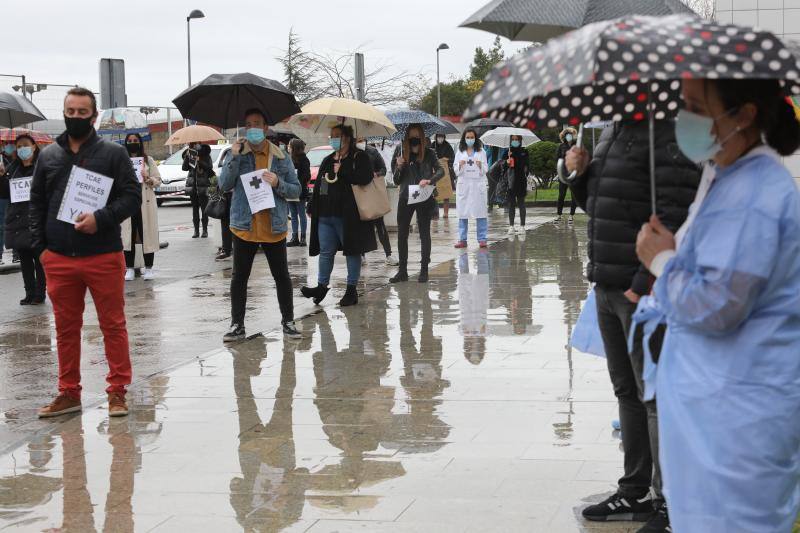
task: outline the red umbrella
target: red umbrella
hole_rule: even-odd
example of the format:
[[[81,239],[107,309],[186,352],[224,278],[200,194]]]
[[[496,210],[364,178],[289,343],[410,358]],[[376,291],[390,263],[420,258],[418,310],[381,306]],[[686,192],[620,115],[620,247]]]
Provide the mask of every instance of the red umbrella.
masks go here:
[[[0,141],[7,142],[15,142],[20,135],[25,134],[30,135],[36,143],[41,145],[54,143],[54,140],[50,136],[44,133],[32,130],[20,129],[10,129],[4,128],[0,130]]]

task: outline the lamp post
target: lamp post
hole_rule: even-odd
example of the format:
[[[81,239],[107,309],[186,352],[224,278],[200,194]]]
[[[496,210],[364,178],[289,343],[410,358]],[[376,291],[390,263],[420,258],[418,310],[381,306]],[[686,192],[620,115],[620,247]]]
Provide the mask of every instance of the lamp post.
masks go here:
[[[191,50],[190,27],[190,21],[193,19],[199,19],[205,17],[204,13],[200,10],[195,9],[190,12],[186,19],[187,25],[187,45],[188,67],[188,86],[191,86],[192,83],[191,78]]]
[[[445,43],[441,43],[438,47],[436,51],[436,63],[437,85],[437,117],[441,117],[441,90],[439,72],[439,52],[442,50],[448,50],[449,46]]]

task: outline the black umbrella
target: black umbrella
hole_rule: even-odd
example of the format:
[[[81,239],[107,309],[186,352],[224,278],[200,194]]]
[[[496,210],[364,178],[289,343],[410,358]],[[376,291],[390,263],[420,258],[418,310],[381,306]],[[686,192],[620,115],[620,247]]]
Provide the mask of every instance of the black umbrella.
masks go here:
[[[517,126],[534,130],[566,123],[571,125],[606,120],[651,120],[651,179],[654,180],[652,120],[674,117],[681,106],[680,79],[776,79],[782,81],[786,94],[800,94],[800,52],[795,44],[786,44],[769,32],[703,20],[691,16],[675,15],[667,17],[648,17],[634,16],[590,25],[550,41],[541,47],[523,52],[493,70],[464,117],[486,117],[512,121]]]
[[[265,113],[268,123],[273,125],[300,111],[294,95],[279,82],[274,80],[263,78],[250,73],[213,74],[180,94],[173,101],[184,118],[224,128],[235,127],[242,122],[244,113],[251,108],[259,109]]]
[[[488,117],[490,118],[478,118],[467,123],[467,127],[475,128],[478,138],[488,131],[489,131],[499,127],[514,127],[514,124],[506,120]]]
[[[657,16],[686,13],[691,14],[692,10],[678,0],[492,0],[466,20],[459,26],[487,31],[513,40],[522,41],[542,42],[588,24],[630,15],[646,15]]]
[[[11,128],[24,124],[46,120],[46,118],[34,104],[23,97],[12,93],[4,92],[0,92],[0,126]]]

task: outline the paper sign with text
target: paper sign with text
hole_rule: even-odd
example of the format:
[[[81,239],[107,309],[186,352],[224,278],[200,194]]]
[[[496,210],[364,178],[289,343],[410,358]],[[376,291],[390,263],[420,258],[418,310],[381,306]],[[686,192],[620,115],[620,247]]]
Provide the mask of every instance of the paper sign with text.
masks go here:
[[[430,198],[433,193],[437,187],[430,185],[422,187],[418,185],[409,185],[409,193],[408,204],[410,205],[424,202]]]
[[[139,183],[143,183],[143,178],[142,171],[144,164],[144,157],[132,157],[131,160],[137,179]]]
[[[32,176],[30,177],[15,178],[9,180],[10,194],[10,203],[16,203],[26,202],[30,201],[30,194],[32,182]]]
[[[265,171],[261,169],[240,176],[245,193],[247,197],[251,212],[255,213],[275,207],[275,202],[272,187],[261,178]]]
[[[57,216],[57,220],[69,223],[75,224],[77,216],[82,213],[92,213],[106,206],[113,183],[112,178],[73,165]]]

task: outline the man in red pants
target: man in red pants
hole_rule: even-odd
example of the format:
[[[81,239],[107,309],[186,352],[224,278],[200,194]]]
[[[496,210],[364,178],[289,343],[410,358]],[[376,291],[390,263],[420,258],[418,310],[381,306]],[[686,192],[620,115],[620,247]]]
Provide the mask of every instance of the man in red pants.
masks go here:
[[[30,209],[31,228],[34,250],[40,255],[48,283],[48,294],[53,305],[56,327],[59,370],[58,382],[59,394],[52,403],[39,410],[39,418],[51,417],[81,410],[80,360],[81,356],[81,333],[87,288],[92,295],[104,341],[109,370],[107,377],[110,416],[124,416],[128,414],[125,392],[132,376],[124,304],[124,276],[125,266],[119,225],[141,207],[141,190],[128,155],[123,147],[99,138],[93,127],[97,112],[95,95],[87,89],[75,88],[68,91],[64,104],[66,131],[41,153],[34,172],[31,188]],[[82,212],[70,223],[59,220],[59,213],[73,166],[99,174],[112,179],[107,205],[92,212]]]

